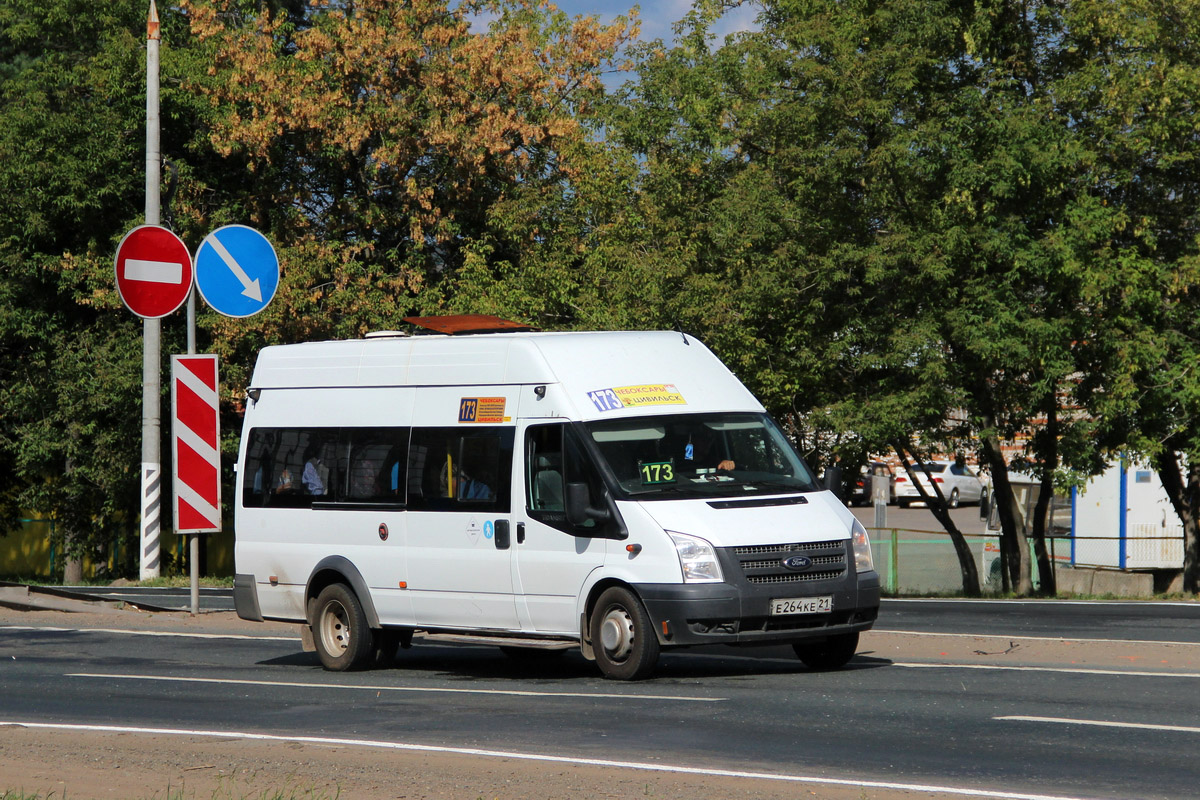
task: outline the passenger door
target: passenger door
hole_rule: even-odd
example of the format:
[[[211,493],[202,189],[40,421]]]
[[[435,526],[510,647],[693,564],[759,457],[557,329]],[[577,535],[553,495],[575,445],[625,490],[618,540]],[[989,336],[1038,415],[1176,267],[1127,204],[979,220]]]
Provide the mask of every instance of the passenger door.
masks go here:
[[[407,476],[407,523],[408,585],[418,626],[515,631],[519,626],[513,594],[511,537],[504,532],[511,523],[514,427],[465,425],[452,427],[413,427],[409,450]]]

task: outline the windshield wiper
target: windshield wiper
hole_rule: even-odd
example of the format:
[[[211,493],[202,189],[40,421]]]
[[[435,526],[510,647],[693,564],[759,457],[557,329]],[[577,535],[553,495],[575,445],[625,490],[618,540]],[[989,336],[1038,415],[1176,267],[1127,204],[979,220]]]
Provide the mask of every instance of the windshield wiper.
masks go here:
[[[638,490],[627,490],[627,494],[631,496],[637,496],[660,493],[667,494],[685,493],[682,487],[675,485],[664,485]]]

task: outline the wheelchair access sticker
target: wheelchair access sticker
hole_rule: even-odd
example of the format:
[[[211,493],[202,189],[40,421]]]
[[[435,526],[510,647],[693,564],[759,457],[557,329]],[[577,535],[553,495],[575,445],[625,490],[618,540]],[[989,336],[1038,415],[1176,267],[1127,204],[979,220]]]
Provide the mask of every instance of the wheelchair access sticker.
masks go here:
[[[599,412],[604,412],[628,408],[669,405],[687,405],[686,401],[674,384],[656,384],[652,385],[628,386],[595,390],[588,392],[588,397]]]

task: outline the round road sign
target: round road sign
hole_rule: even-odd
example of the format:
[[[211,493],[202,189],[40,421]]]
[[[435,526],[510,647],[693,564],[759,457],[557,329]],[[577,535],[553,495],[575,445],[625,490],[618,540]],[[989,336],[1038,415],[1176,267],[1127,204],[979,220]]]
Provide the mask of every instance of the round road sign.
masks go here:
[[[197,288],[200,294],[213,309],[224,315],[237,318],[250,316],[264,309],[274,297],[279,283],[280,273],[279,262],[273,247],[263,234],[252,228],[236,224],[222,227],[212,232],[201,243],[195,255],[195,268]]]
[[[193,270],[191,257],[184,243],[171,231],[156,225],[143,225],[132,229],[122,240],[116,253],[115,268],[117,287],[124,304],[137,316],[151,319],[164,317],[179,308],[187,298],[193,282]]]

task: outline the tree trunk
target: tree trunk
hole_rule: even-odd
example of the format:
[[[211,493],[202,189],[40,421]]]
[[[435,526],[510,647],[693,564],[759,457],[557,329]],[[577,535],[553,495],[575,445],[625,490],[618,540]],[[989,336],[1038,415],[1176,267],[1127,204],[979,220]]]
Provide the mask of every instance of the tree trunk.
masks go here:
[[[77,538],[73,530],[63,530],[62,542],[63,585],[78,585],[82,583],[83,577],[83,563],[81,555],[76,550],[75,545]]]
[[[974,556],[964,536],[954,523],[949,514],[945,498],[937,484],[933,483],[934,489],[937,494],[936,498],[929,496],[922,485],[915,477],[915,470],[911,467],[903,445],[895,442],[893,445],[906,471],[929,508],[949,535],[955,550],[959,563],[964,594],[969,597],[979,597],[981,593],[978,570]]]
[[[66,586],[76,586],[82,583],[83,575],[83,564],[82,559],[75,557],[71,557],[64,561],[64,570],[62,583]]]
[[[83,569],[80,541],[76,524],[71,521],[79,504],[71,503],[72,508],[66,514],[67,519],[62,526],[62,551],[63,573],[62,584],[67,585],[78,585],[82,583]],[[68,481],[72,479],[75,468],[75,459],[69,456],[65,459],[64,474]],[[73,446],[79,437],[77,432],[72,431],[69,435]]]
[[[1050,596],[1056,596],[1056,578],[1053,564],[1047,549],[1045,537],[1048,513],[1053,495],[1053,473],[1058,465],[1058,430],[1057,403],[1055,395],[1051,392],[1046,404],[1047,421],[1038,450],[1044,459],[1045,468],[1040,482],[1038,498],[1035,507],[1032,523],[1032,533],[1040,583],[1039,594]]]
[[[1031,566],[1028,549],[1025,516],[1017,501],[1008,477],[1008,470],[998,438],[991,436],[982,440],[983,450],[993,477],[993,497],[1001,525],[1001,547],[1002,569],[1005,579],[1004,591],[1008,591],[1010,587],[1017,595],[1026,596],[1032,593]]]
[[[1191,464],[1188,469],[1187,481],[1185,485],[1178,454],[1172,449],[1165,449],[1155,457],[1155,465],[1163,486],[1174,509],[1182,524],[1184,533],[1183,591],[1193,594],[1200,592],[1200,531],[1197,526],[1200,513],[1200,462]]]

